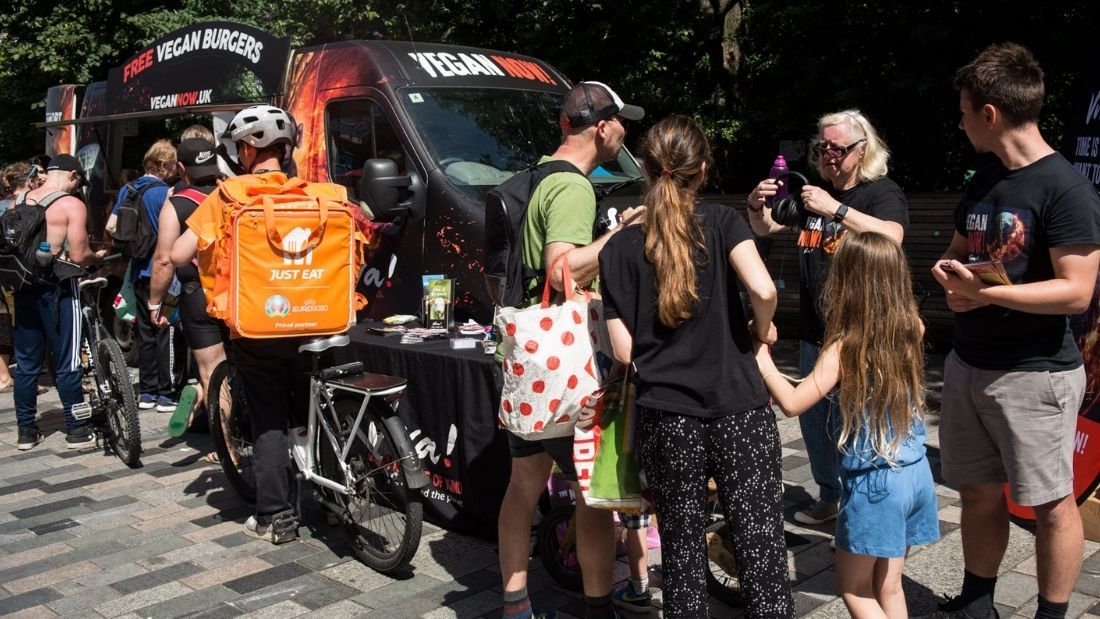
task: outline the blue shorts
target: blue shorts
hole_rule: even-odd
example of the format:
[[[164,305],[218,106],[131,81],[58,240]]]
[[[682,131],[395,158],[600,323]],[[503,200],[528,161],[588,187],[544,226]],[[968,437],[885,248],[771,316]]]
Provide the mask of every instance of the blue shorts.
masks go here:
[[[905,557],[907,547],[931,543],[939,539],[938,506],[933,478],[926,458],[915,463],[898,468],[884,468],[853,472],[844,471],[841,476],[842,490],[840,509],[836,531],[836,545],[849,553],[885,558]]]

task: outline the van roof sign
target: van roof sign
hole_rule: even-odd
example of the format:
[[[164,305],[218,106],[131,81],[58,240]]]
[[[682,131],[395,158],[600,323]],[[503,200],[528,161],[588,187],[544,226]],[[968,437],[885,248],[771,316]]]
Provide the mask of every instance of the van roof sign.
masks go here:
[[[247,25],[227,22],[204,22],[179,29],[158,39],[109,72],[107,97],[110,115],[220,103],[268,101],[278,92],[290,49],[289,39],[274,37],[263,31]]]
[[[371,41],[370,46],[386,48],[400,67],[410,85],[427,86],[458,86],[497,87],[547,90],[562,93],[569,88],[566,80],[556,69],[538,59],[522,55],[491,50],[440,44],[429,44],[394,41]]]

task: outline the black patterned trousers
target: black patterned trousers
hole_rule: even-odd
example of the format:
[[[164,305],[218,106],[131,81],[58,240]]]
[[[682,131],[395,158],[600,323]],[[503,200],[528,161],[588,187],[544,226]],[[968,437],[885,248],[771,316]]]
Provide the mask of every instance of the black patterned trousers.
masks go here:
[[[714,477],[730,532],[748,617],[789,618],[795,615],[790,587],[781,506],[781,448],[773,411],[768,407],[717,419],[703,419],[640,406],[639,435],[642,465],[654,499],[662,545],[664,617],[708,617],[705,572],[708,568],[705,542],[707,479]]]

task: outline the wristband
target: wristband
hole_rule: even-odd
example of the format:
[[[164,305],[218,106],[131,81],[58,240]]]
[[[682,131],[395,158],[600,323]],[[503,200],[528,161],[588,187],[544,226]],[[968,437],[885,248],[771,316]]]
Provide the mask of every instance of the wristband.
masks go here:
[[[841,223],[844,219],[849,209],[848,205],[841,203],[838,207],[834,214],[833,219],[833,223]]]
[[[148,311],[155,311],[159,310],[162,306],[162,304],[151,304],[147,303],[147,307]]]

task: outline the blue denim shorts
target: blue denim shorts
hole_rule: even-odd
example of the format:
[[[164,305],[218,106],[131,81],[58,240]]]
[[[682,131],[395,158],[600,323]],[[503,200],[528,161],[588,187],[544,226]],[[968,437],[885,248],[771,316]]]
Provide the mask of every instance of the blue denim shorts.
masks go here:
[[[938,505],[933,480],[927,458],[917,462],[898,468],[887,467],[842,474],[842,493],[836,533],[836,546],[850,553],[883,558],[905,557],[907,547],[931,543],[939,539]]]

